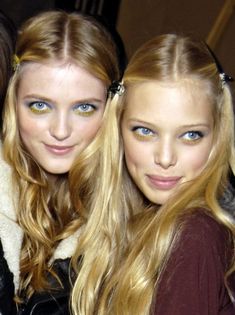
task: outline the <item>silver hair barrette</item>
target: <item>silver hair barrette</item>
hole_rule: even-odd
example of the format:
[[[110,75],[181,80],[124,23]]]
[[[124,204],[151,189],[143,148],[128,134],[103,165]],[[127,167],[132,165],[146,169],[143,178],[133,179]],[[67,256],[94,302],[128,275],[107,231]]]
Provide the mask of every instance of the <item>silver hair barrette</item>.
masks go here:
[[[118,94],[120,96],[124,93],[125,89],[125,88],[122,82],[118,81],[113,81],[110,86],[108,90],[108,92],[112,94],[114,96],[116,94]]]
[[[219,73],[219,74],[222,84],[223,87],[227,82],[231,82],[235,80],[230,76],[223,72]]]
[[[226,83],[234,81],[234,79],[230,76],[225,73],[218,59],[215,54],[209,46],[209,45],[206,44],[206,46],[212,57],[213,58],[219,73],[219,75],[222,85],[223,88]]]

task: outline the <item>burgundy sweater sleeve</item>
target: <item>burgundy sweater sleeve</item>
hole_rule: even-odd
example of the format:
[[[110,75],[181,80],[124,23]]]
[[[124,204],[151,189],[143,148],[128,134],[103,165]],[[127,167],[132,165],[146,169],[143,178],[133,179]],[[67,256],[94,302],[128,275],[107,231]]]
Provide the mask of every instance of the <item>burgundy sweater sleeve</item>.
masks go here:
[[[227,231],[214,220],[205,214],[201,213],[194,215],[188,221],[182,233],[177,247],[173,252],[169,260],[161,281],[156,298],[154,302],[154,315],[235,315],[235,309],[233,307],[224,284],[224,274],[228,264],[230,243]]]

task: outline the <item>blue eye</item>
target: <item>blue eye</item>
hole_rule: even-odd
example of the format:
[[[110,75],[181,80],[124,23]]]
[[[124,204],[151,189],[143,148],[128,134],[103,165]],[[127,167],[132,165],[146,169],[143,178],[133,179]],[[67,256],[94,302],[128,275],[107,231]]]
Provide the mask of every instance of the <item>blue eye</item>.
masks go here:
[[[132,129],[135,135],[141,137],[148,137],[153,135],[154,134],[152,130],[148,128],[139,126],[135,126],[137,127],[133,127]]]
[[[182,137],[184,140],[189,141],[195,141],[201,139],[203,137],[203,133],[199,131],[189,131],[185,133],[184,133]]]
[[[38,114],[50,112],[51,110],[50,106],[47,103],[39,101],[34,101],[36,102],[32,102],[28,105],[31,111]]]
[[[97,108],[94,105],[90,104],[83,103],[85,104],[80,104],[75,106],[74,109],[75,113],[77,113],[81,115],[91,115],[96,109]]]

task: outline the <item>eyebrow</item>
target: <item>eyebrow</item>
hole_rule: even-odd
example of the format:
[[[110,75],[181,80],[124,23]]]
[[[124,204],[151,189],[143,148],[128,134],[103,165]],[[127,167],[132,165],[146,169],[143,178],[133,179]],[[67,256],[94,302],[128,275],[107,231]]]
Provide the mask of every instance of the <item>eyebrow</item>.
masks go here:
[[[54,103],[54,100],[38,94],[28,94],[24,96],[24,99],[28,99],[27,98],[31,99],[40,100],[50,103],[50,102]],[[94,103],[103,103],[103,100],[101,99],[90,97],[86,98],[84,98],[74,101],[74,103]],[[105,102],[105,99],[104,100]]]
[[[179,127],[182,128],[186,128],[184,129],[190,128],[207,127],[208,129],[209,125],[210,124],[204,123],[199,122],[199,123],[190,124],[186,124]],[[146,124],[151,127],[156,128],[157,125],[153,123],[139,119],[131,118],[126,121],[142,124]]]

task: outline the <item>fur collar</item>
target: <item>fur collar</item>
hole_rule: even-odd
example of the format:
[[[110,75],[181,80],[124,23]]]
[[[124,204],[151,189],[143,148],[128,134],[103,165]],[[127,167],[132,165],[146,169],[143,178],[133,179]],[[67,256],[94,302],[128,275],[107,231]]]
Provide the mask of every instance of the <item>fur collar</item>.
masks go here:
[[[9,166],[3,161],[2,156],[2,149],[0,145],[0,239],[2,243],[4,254],[4,256],[7,261],[10,271],[13,273],[14,277],[15,290],[17,290],[19,285],[19,266],[20,252],[22,241],[22,231],[16,221],[16,214],[14,202],[16,193],[15,195],[12,190],[11,175],[11,171]]]
[[[72,256],[75,251],[77,244],[80,231],[77,231],[77,232],[65,239],[60,242],[56,249],[50,262],[52,263],[57,259],[64,259],[72,257]]]
[[[19,286],[19,266],[21,245],[22,245],[23,234],[22,230],[16,221],[17,192],[13,192],[13,188],[11,176],[11,170],[9,165],[3,160],[2,155],[2,148],[0,143],[0,240],[2,243],[4,254],[4,256],[7,261],[10,271],[13,273],[14,277],[15,290],[17,290]],[[64,259],[68,258],[72,256],[75,250],[77,242],[78,237],[78,233],[75,234],[61,241],[54,253],[50,263],[57,259]]]

